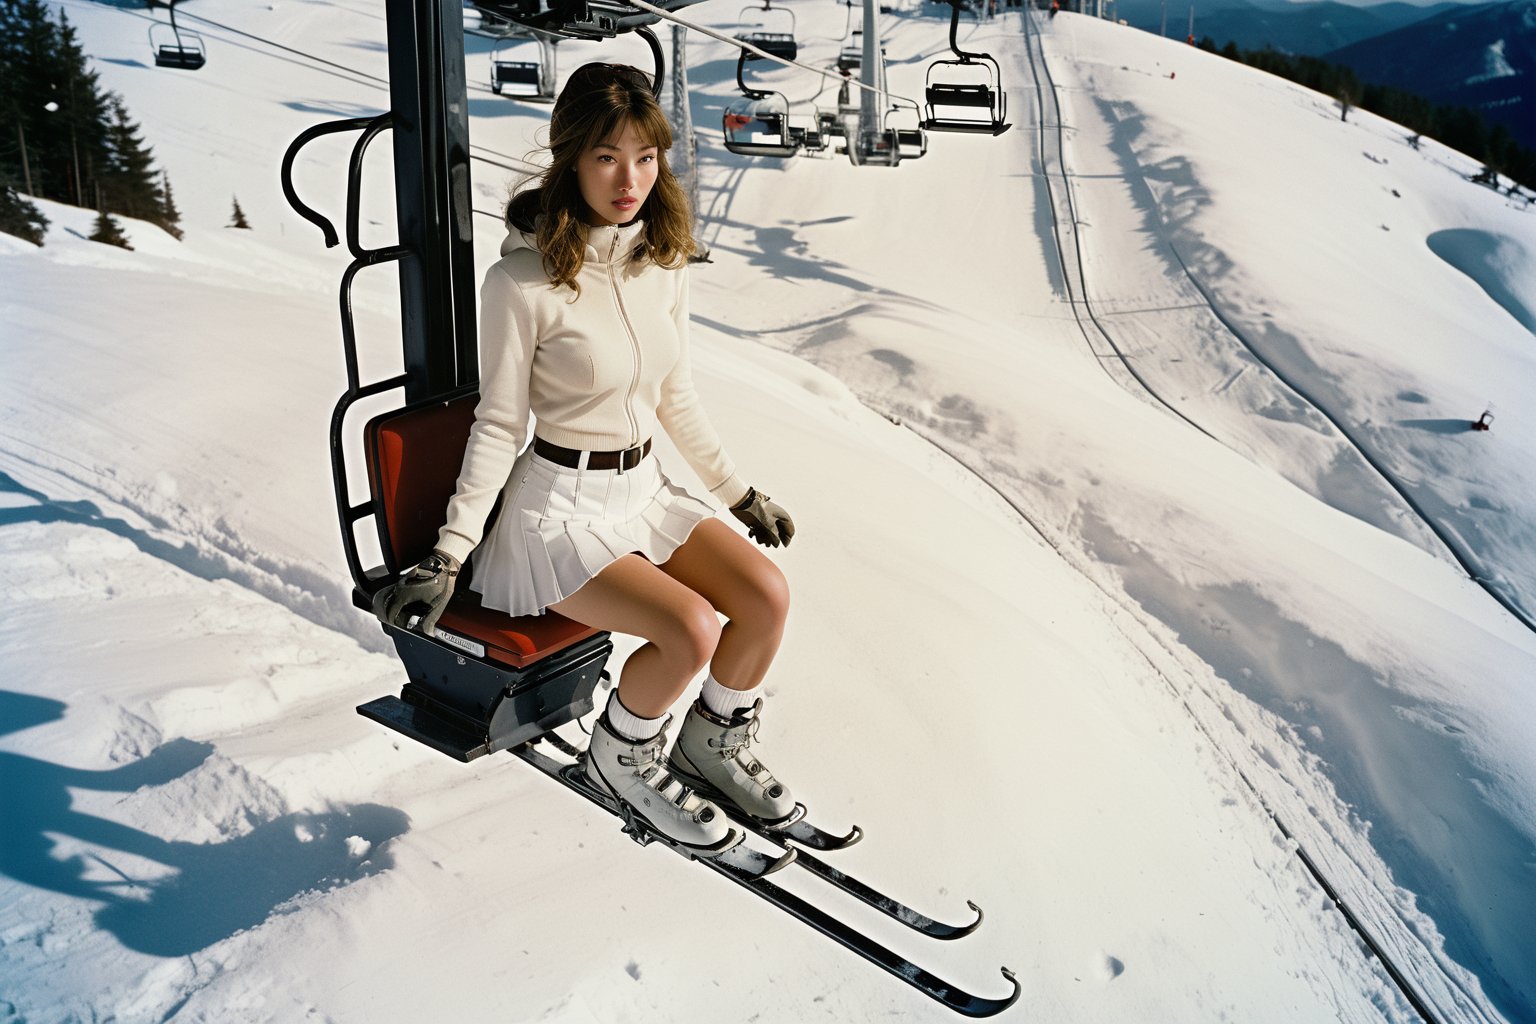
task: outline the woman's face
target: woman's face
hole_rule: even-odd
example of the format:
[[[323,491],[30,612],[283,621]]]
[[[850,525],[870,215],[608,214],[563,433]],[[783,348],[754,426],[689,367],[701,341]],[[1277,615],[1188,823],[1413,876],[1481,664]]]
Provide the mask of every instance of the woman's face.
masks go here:
[[[575,166],[579,189],[588,209],[587,223],[594,226],[623,224],[633,219],[645,201],[656,181],[659,169],[659,154],[656,146],[645,143],[636,132],[632,123],[625,122],[616,136],[603,140],[581,155]]]

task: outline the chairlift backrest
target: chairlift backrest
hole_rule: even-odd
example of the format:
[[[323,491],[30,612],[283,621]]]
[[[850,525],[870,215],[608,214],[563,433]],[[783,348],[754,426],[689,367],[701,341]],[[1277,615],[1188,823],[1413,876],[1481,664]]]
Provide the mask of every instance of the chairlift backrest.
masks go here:
[[[416,563],[430,554],[437,541],[445,510],[454,494],[464,450],[468,442],[478,396],[473,392],[445,402],[438,402],[414,409],[400,409],[374,417],[365,427],[364,438],[370,490],[375,504],[375,516],[386,567],[392,574]]]

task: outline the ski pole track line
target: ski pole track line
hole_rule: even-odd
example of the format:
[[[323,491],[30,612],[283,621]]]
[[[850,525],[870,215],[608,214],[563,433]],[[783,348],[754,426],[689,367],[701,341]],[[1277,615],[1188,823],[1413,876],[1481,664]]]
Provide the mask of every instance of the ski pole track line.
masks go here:
[[[1086,313],[1093,325],[1110,345],[1135,380],[1159,403],[1207,437],[1227,445],[1161,397],[1136,370],[1097,317],[1087,295],[1081,239],[1076,229],[1077,219],[1071,179],[1065,165],[1065,138],[1056,85],[1046,60],[1032,12],[1026,8],[1023,17],[1026,40],[1026,52],[1035,86],[1040,123],[1041,153],[1041,177],[1047,189],[1058,253],[1075,318],[1092,351],[1092,341],[1079,309]],[[1410,1004],[1428,1024],[1440,1024],[1439,1020],[1385,950],[1325,876],[1316,862],[1306,851],[1236,762],[1213,737],[1188,705],[1181,700],[1181,704],[1199,729],[1226,758],[1284,838],[1295,846],[1297,855],[1308,872],[1343,915],[1346,921],[1376,958]],[[1217,310],[1209,292],[1196,281],[1185,266],[1185,271],[1218,321],[1280,381],[1337,426],[1337,421],[1260,357]],[[1061,240],[1061,224],[1047,163],[1053,140],[1057,169],[1073,226],[1073,257],[1070,261]],[[1347,431],[1340,427],[1340,433],[1387,481],[1436,535],[1443,538],[1442,531]],[[976,473],[943,444],[928,438],[939,449],[984,481],[1065,559],[1062,547],[1046,535],[1039,525],[1028,517],[1008,495],[989,481],[984,474]],[[1118,600],[1090,574],[1077,570],[1117,604]],[[1153,664],[1154,670],[1177,695],[1177,687]],[[1079,300],[1071,295],[1074,271],[1077,279]],[[1055,134],[1054,141],[1047,133],[1047,123],[1054,123]],[[1511,609],[1529,627],[1536,629],[1522,614]],[[1041,77],[1043,71],[1049,90],[1042,86]],[[1495,598],[1508,607],[1500,595],[1494,593]],[[1050,105],[1048,113],[1046,104],[1048,94]],[[1469,575],[1477,576],[1468,568]]]
[[[1162,398],[1136,370],[1098,318],[1087,295],[1080,233],[1076,231],[1077,217],[1071,179],[1065,164],[1065,139],[1056,86],[1033,18],[1027,10],[1024,16],[1026,46],[1041,116],[1040,133],[1042,141],[1041,176],[1046,184],[1064,280],[1072,288],[1071,272],[1077,275],[1080,299],[1074,298],[1070,304],[1091,350],[1093,344],[1079,313],[1079,305],[1134,378],[1156,400],[1207,437],[1231,447]],[[1410,491],[1340,418],[1267,359],[1221,309],[1211,291],[1197,278],[1166,234],[1164,240],[1185,275],[1204,300],[1204,306],[1238,345],[1255,359],[1282,386],[1325,419],[1444,546],[1447,553],[1466,575],[1526,628],[1536,633],[1536,618],[1491,583],[1473,557],[1447,528],[1430,515]],[[1046,159],[1047,134],[1046,95],[1039,78],[1042,70],[1046,78],[1056,136],[1056,161],[1073,226],[1073,259],[1070,267],[1061,241],[1060,224]]]
[[[1040,143],[1039,152],[1041,179],[1045,184],[1053,231],[1064,284],[1068,291],[1068,304],[1090,352],[1109,378],[1124,387],[1109,370],[1095,348],[1088,324],[1083,319],[1085,312],[1094,330],[1109,346],[1120,363],[1147,395],[1160,405],[1206,437],[1221,443],[1215,436],[1162,396],[1139,372],[1112,335],[1098,318],[1088,298],[1082,250],[1074,192],[1065,164],[1065,133],[1055,84],[1046,62],[1031,12],[1027,7],[1022,16],[1027,56],[1035,89]],[[1072,260],[1068,259],[1067,247],[1062,238],[1062,219],[1056,191],[1052,186],[1049,165],[1053,159],[1062,183],[1062,198],[1065,202],[1067,217],[1072,226]],[[1043,89],[1040,76],[1043,69],[1050,89]],[[1054,141],[1047,131],[1048,125],[1055,127]]]
[[[1449,554],[1468,576],[1527,628],[1536,633],[1536,620],[1512,599],[1493,586],[1470,552],[1464,550],[1459,540],[1425,511],[1409,489],[1355,435],[1352,430],[1300,384],[1288,376],[1252,344],[1244,332],[1224,313],[1212,292],[1197,278],[1170,239],[1167,244],[1186,277],[1201,295],[1212,314],[1236,341],[1283,385],[1332,424],[1346,441],[1439,539]]]

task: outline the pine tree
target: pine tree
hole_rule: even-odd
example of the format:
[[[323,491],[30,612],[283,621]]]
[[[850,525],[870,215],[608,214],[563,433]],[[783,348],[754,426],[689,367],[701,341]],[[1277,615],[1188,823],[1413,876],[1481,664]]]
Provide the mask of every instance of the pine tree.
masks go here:
[[[178,240],[182,240],[184,233],[179,227],[181,216],[175,203],[169,178],[166,172],[162,171],[160,195],[160,214],[156,221],[161,227]]]
[[[103,205],[99,209],[93,233],[89,236],[89,240],[117,246],[132,251],[132,247],[122,232],[121,227]]]
[[[33,204],[23,197],[7,182],[0,182],[0,231],[23,239],[39,246],[43,246],[44,234],[49,222]]]
[[[132,121],[120,96],[108,93],[108,162],[102,176],[102,188],[109,211],[138,219],[159,222],[163,208],[161,191],[154,172],[152,153],[139,132],[139,126]]]
[[[73,28],[62,10],[54,23],[43,0],[0,0],[0,114],[8,123],[4,138],[13,145],[0,146],[0,172],[13,181],[23,179],[20,144],[24,136],[27,156],[25,176],[30,178],[35,195],[84,206],[85,196],[95,194],[94,168],[106,166],[106,120],[102,94]]]
[[[231,221],[228,227],[233,228],[249,230],[251,227],[238,201],[238,197],[234,197],[231,217]]]

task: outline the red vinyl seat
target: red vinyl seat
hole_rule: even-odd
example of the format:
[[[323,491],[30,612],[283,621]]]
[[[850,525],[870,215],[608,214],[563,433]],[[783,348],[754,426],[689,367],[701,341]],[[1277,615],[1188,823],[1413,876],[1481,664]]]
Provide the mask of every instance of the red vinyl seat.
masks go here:
[[[478,396],[472,393],[450,400],[399,410],[375,417],[364,429],[370,487],[387,569],[393,574],[422,560],[431,552],[453,493],[472,424]],[[451,602],[439,621],[439,628],[484,645],[487,658],[521,669],[599,632],[551,611],[538,616],[514,616],[482,606],[479,595],[462,578]]]

